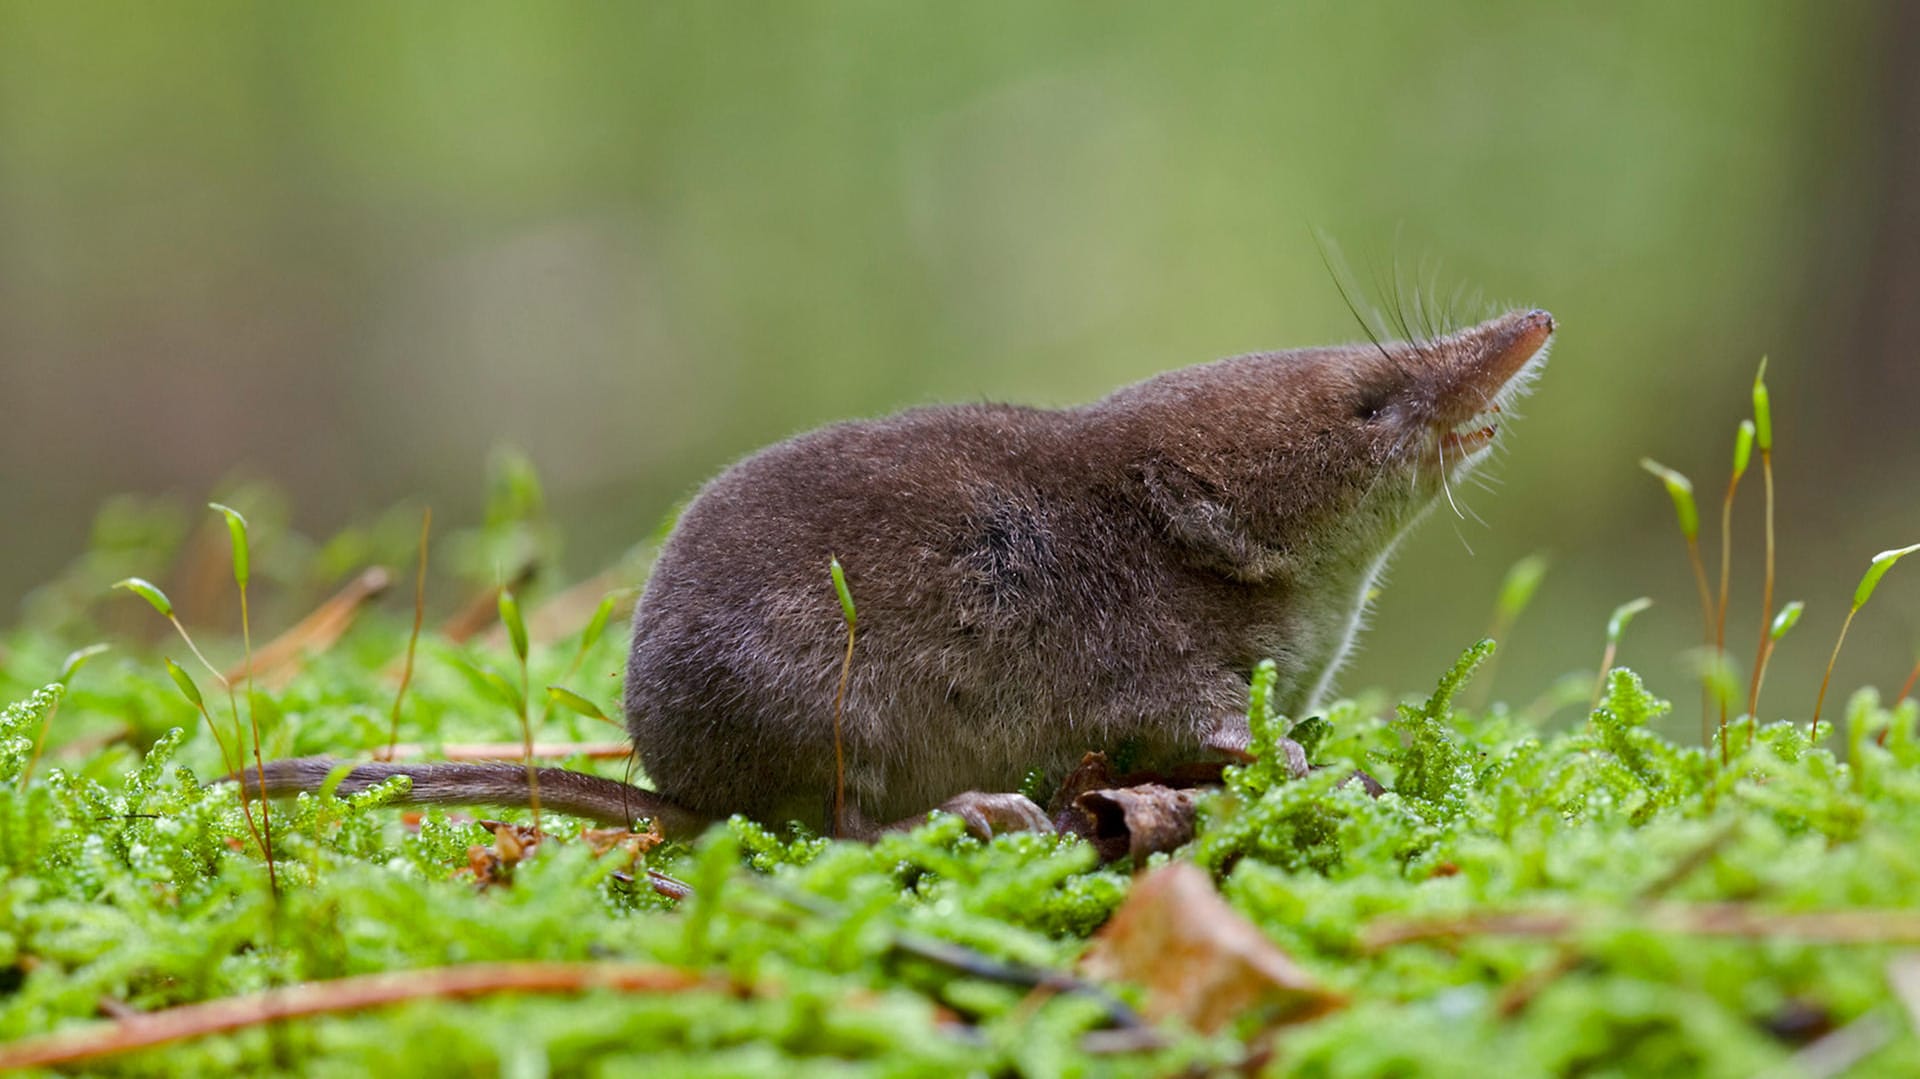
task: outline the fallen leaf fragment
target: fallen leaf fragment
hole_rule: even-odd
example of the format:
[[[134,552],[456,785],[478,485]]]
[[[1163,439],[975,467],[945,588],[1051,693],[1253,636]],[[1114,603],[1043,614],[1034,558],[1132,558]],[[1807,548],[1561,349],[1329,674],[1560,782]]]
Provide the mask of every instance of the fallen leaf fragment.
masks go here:
[[[439,634],[454,644],[464,644],[497,622],[500,595],[503,590],[520,592],[532,581],[537,569],[535,562],[529,561],[516,568],[506,582],[486,589],[473,596],[453,615],[441,624]]]
[[[640,856],[653,850],[665,842],[665,837],[656,826],[650,825],[646,832],[638,832],[624,828],[583,828],[581,838],[598,857],[618,850],[627,855],[630,864]]]
[[[497,821],[483,820],[478,822],[493,834],[493,844],[475,844],[468,847],[468,865],[457,872],[463,874],[470,873],[482,889],[511,885],[514,867],[523,860],[546,838],[544,834],[528,826]]]
[[[1216,788],[1221,780],[1222,762],[1200,762],[1161,772],[1139,772],[1116,776],[1105,753],[1087,753],[1079,766],[1064,779],[1046,807],[1057,833],[1080,836],[1094,846],[1105,862],[1133,855],[1138,860],[1151,853],[1173,850],[1192,839],[1194,827],[1194,801],[1201,788]]]
[[[1088,831],[1080,834],[1100,852],[1103,862],[1131,856],[1138,866],[1149,854],[1174,850],[1192,840],[1196,826],[1195,791],[1177,790],[1158,784],[1144,784],[1139,786],[1090,791],[1077,796],[1076,805],[1084,811],[1081,819],[1091,823]]]
[[[1114,787],[1116,778],[1108,758],[1104,752],[1090,752],[1085,754],[1079,765],[1063,780],[1045,808],[1056,829],[1061,834],[1086,834],[1087,824],[1082,819],[1083,812],[1077,804],[1077,799],[1082,793]]]
[[[492,844],[473,844],[467,849],[468,865],[455,872],[471,876],[482,889],[511,884],[514,868],[529,857],[550,836],[529,826],[494,820],[483,819],[476,822],[492,833]],[[579,837],[596,857],[623,856],[628,869],[640,869],[643,856],[665,842],[664,835],[651,826],[646,832],[637,832],[620,828],[582,829]],[[683,899],[693,894],[690,886],[652,870],[644,870],[652,889],[668,898]],[[631,883],[633,875],[622,872],[614,874]]]
[[[515,826],[503,824],[494,827],[495,847],[501,861],[510,867],[523,860],[530,843],[522,841]],[[537,836],[532,842],[538,842]]]
[[[1176,1019],[1204,1033],[1216,1032],[1249,1012],[1262,1014],[1266,1028],[1304,1022],[1345,1006],[1345,997],[1321,986],[1219,896],[1206,873],[1189,863],[1173,863],[1142,877],[1107,926],[1098,935],[1080,964],[1084,973],[1096,979],[1133,982],[1146,988],[1145,1015],[1154,1020]]]

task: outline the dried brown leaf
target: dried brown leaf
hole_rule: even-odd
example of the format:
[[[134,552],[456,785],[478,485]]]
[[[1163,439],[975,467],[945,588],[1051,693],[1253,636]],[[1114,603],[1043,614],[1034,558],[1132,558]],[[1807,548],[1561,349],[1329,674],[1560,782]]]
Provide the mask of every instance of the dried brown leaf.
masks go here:
[[[498,622],[499,596],[504,589],[520,593],[532,581],[537,569],[536,564],[530,561],[516,568],[505,583],[487,588],[475,595],[439,627],[439,633],[453,644],[464,644]]]
[[[279,688],[290,682],[308,656],[324,653],[332,647],[353,623],[364,604],[386,590],[391,585],[391,573],[384,568],[375,566],[365,570],[300,621],[253,653],[251,663],[252,676],[268,688]],[[226,679],[236,685],[243,684],[249,665],[243,662],[225,672]]]
[[[1113,787],[1115,777],[1107,756],[1101,752],[1090,752],[1084,755],[1081,762],[1061,783],[1045,808],[1057,831],[1062,834],[1088,835],[1091,831],[1092,823],[1085,810],[1078,806],[1077,799],[1082,793]]]
[[[1161,771],[1147,771],[1116,775],[1105,753],[1087,753],[1079,766],[1063,780],[1046,807],[1057,833],[1077,835],[1093,844],[1105,861],[1175,849],[1192,838],[1194,791],[1219,785],[1225,762],[1196,762]]]
[[[1087,831],[1077,833],[1094,846],[1105,862],[1130,856],[1140,865],[1149,854],[1174,850],[1192,840],[1196,828],[1195,792],[1151,783],[1138,786],[1090,791],[1080,795],[1075,804],[1081,811],[1074,824],[1087,823]]]
[[[1173,863],[1140,878],[1124,904],[1097,937],[1082,961],[1082,972],[1097,979],[1133,982],[1146,988],[1146,1015],[1155,1020],[1176,1019],[1202,1032],[1216,1032],[1247,1014],[1258,1014],[1265,1028],[1308,1021],[1345,1005],[1344,997],[1321,986],[1219,896],[1206,873],[1189,863]]]

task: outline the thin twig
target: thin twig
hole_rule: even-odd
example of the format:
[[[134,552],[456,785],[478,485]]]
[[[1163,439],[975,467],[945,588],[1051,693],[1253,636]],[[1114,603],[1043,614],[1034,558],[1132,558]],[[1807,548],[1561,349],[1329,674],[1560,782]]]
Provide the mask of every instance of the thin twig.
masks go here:
[[[670,877],[648,870],[646,874],[649,888],[658,896],[677,901],[684,901],[694,894],[691,886]],[[633,884],[635,879],[632,874],[622,871],[617,871],[610,875],[615,880],[627,885]]]
[[[1423,919],[1379,919],[1369,925],[1362,935],[1366,948],[1376,950],[1412,942],[1470,936],[1560,937],[1610,925],[1687,935],[1768,939],[1795,939],[1835,944],[1920,944],[1920,912],[1902,909],[1860,909],[1802,912],[1765,911],[1741,903],[1661,904],[1648,907],[1631,917],[1621,917],[1617,910],[1532,910],[1490,911]]]
[[[1885,1008],[1867,1011],[1855,1020],[1828,1033],[1801,1048],[1785,1061],[1760,1073],[1755,1079],[1832,1079],[1850,1073],[1855,1066],[1887,1045],[1895,1037],[1897,1028]]]
[[[292,1018],[354,1011],[424,998],[461,998],[504,992],[576,993],[604,988],[624,992],[675,992],[701,988],[726,989],[730,984],[675,968],[609,963],[519,962],[453,966],[341,978],[188,1005],[118,1021],[16,1041],[0,1047],[0,1070],[48,1066],[87,1060]]]
[[[1025,988],[1043,988],[1056,992],[1074,994],[1094,1001],[1102,1007],[1109,1022],[1120,1029],[1142,1029],[1148,1024],[1124,1003],[1097,985],[1065,972],[1007,963],[945,940],[900,933],[889,943],[893,952],[947,967],[972,978]]]
[[[1143,1029],[1149,1026],[1136,1011],[1096,984],[1066,972],[1006,962],[953,942],[898,930],[888,942],[891,952],[941,966],[969,977],[1028,989],[1041,988],[1079,996],[1099,1003],[1112,1025],[1124,1029]],[[819,896],[763,881],[757,889],[773,898],[823,919],[843,920],[849,915],[845,909]]]
[[[427,756],[452,761],[518,761],[526,757],[526,743],[515,742],[424,744],[398,744],[379,760],[400,760]],[[629,756],[632,748],[625,742],[537,742],[532,745],[532,756],[537,759],[553,759],[582,756],[592,759],[615,759]]]

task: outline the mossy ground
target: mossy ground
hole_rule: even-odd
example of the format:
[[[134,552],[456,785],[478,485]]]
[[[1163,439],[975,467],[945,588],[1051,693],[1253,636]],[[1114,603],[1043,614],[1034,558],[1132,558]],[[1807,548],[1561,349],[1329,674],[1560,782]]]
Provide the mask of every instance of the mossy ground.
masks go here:
[[[1614,672],[1600,708],[1541,731],[1502,707],[1458,710],[1451,697],[1485,650],[1472,648],[1427,702],[1384,708],[1381,694],[1333,705],[1308,736],[1319,771],[1298,782],[1253,765],[1204,805],[1199,839],[1177,855],[1210,869],[1228,901],[1350,1005],[1312,1023],[1279,1030],[1268,1057],[1254,1057],[1261,1016],[1210,1037],[1168,1026],[1158,1049],[1103,1053],[1085,1037],[1106,1022],[1099,999],[993,983],[901,948],[902,940],[950,941],[989,959],[1066,972],[1129,890],[1131,866],[1100,867],[1085,844],[1023,834],[978,843],[949,818],[869,845],[780,836],[741,821],[647,854],[644,865],[690,883],[695,897],[677,904],[632,881],[637,867],[618,854],[599,856],[549,814],[549,841],[496,887],[475,884],[467,850],[493,837],[467,815],[427,811],[410,827],[379,790],[344,801],[312,796],[274,806],[277,898],[233,787],[208,783],[224,771],[219,750],[160,662],[180,642],[100,627],[102,580],[142,568],[109,541],[36,600],[29,620],[0,646],[0,867],[0,1041],[306,981],[498,960],[624,961],[711,975],[710,989],[426,1001],[242,1029],[77,1065],[98,1074],[1154,1075],[1236,1068],[1305,1075],[1752,1075],[1783,1063],[1824,1032],[1849,1025],[1870,1050],[1857,1074],[1920,1074],[1920,1046],[1888,972],[1920,939],[1920,912],[1901,914],[1920,890],[1920,750],[1913,702],[1889,710],[1870,691],[1855,695],[1837,732],[1810,746],[1803,724],[1739,732],[1730,762],[1657,733],[1666,707],[1629,671]],[[284,685],[254,694],[266,756],[353,752],[383,745],[411,617],[398,607],[372,612]],[[413,743],[514,739],[519,723],[481,669],[519,676],[509,645],[456,646],[427,634],[398,734]],[[583,651],[579,625],[532,648],[529,685],[563,682],[603,705],[616,699],[622,634],[610,631]],[[371,549],[313,546],[254,570],[288,593]],[[536,733],[542,741],[618,737],[591,719],[554,708]],[[67,650],[92,638],[115,645],[54,689]],[[1378,799],[1340,780],[1358,766],[1388,786]],[[231,732],[226,701],[198,671],[213,716]],[[22,781],[42,725],[57,704],[44,757]],[[1256,736],[1271,740],[1287,721],[1256,713]],[[1808,916],[1855,911],[1844,934]],[[138,625],[131,598],[111,625]],[[1697,686],[1670,691],[1696,708]],[[1531,927],[1493,922],[1522,911]]]

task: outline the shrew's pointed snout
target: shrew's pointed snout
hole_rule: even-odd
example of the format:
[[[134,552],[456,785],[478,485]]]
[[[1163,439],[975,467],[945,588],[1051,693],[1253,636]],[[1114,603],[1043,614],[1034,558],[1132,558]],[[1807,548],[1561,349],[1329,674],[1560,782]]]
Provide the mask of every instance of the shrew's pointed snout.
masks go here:
[[[1505,317],[1514,321],[1514,330],[1519,344],[1536,353],[1556,331],[1555,322],[1550,312],[1537,308]]]
[[[1515,374],[1545,346],[1556,328],[1551,313],[1541,309],[1510,313],[1476,327],[1469,334],[1480,338],[1477,358],[1470,356],[1470,362],[1482,369],[1488,377],[1497,378],[1502,384]]]
[[[1455,421],[1479,412],[1488,407],[1546,346],[1556,328],[1552,315],[1543,309],[1533,309],[1508,313],[1460,333],[1455,340],[1446,385],[1437,396],[1442,421]]]

